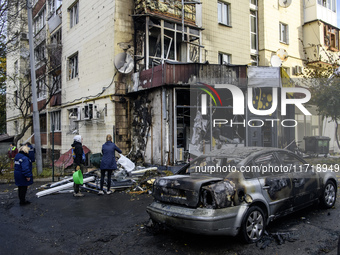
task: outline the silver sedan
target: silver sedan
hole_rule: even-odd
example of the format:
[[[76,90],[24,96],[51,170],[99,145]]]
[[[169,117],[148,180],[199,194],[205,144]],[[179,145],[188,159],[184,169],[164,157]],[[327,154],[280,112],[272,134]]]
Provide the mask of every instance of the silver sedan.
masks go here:
[[[207,155],[201,156],[191,162],[180,170],[178,174],[171,176],[158,178],[154,183],[153,188],[154,202],[147,207],[147,212],[153,222],[163,224],[176,229],[200,234],[236,236],[238,233],[248,243],[256,242],[263,236],[266,225],[274,219],[288,214],[311,205],[316,202],[320,202],[323,207],[330,208],[334,206],[336,200],[337,180],[335,173],[327,169],[316,168],[308,164],[304,159],[289,151],[275,148],[245,147],[237,147],[214,151]]]

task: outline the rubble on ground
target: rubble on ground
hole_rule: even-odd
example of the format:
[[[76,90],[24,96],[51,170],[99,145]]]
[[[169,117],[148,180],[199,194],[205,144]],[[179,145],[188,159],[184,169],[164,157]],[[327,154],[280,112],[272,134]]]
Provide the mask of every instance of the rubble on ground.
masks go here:
[[[141,194],[142,193],[151,193],[152,185],[155,179],[160,176],[168,175],[172,175],[172,172],[168,171],[161,171],[156,167],[147,167],[135,166],[132,162],[127,164],[126,162],[127,158],[125,158],[125,162],[120,163],[118,159],[119,168],[112,173],[111,184],[110,190],[113,192],[117,190],[123,190],[129,193]],[[40,187],[40,191],[35,194],[39,197],[51,194],[62,193],[72,193],[74,181],[72,176],[65,176],[61,181],[45,184]],[[100,183],[101,173],[100,169],[96,169],[83,174],[83,185],[79,186],[81,190],[89,192],[98,193],[100,190]],[[107,175],[104,181],[104,192],[107,192],[106,188],[107,186]]]

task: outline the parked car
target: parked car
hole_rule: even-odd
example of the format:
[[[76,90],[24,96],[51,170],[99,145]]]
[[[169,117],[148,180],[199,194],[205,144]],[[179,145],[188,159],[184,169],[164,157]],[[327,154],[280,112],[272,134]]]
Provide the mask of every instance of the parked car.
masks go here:
[[[250,147],[236,147],[213,151],[210,154],[198,157],[180,170],[179,174],[156,179],[153,185],[153,192],[154,200],[147,208],[147,212],[153,222],[164,224],[173,228],[200,234],[226,235],[235,236],[239,233],[247,243],[256,242],[261,238],[268,223],[275,219],[311,205],[318,200],[324,208],[332,208],[336,202],[337,180],[335,173],[328,169],[311,167],[303,158],[287,150],[272,148]]]

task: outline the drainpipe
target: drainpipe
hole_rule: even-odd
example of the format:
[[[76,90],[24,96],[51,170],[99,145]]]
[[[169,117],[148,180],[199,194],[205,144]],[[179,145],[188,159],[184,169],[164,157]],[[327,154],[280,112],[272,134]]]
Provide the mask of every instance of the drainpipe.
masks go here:
[[[162,111],[163,119],[165,122],[165,152],[168,156],[169,152],[169,129],[168,112],[167,108],[168,102],[168,94],[166,94],[166,92],[165,88],[162,88]],[[164,163],[162,158],[162,164],[165,165],[166,165],[165,160]]]
[[[170,137],[169,128],[169,111],[168,107],[169,103],[169,93],[166,93],[166,108],[167,106],[166,113],[166,119],[165,117],[166,121],[166,147],[167,151],[166,149],[167,157],[167,163],[165,164],[169,164],[170,162],[170,145],[169,147],[170,143],[169,142],[170,138],[169,135]]]
[[[164,113],[163,115],[164,107],[164,87],[162,87],[161,104],[161,126],[160,124],[161,134],[160,138],[161,146],[160,144],[161,152],[160,150],[161,154],[161,159],[160,161],[162,166],[163,164],[163,149],[164,151],[163,144],[163,121]]]

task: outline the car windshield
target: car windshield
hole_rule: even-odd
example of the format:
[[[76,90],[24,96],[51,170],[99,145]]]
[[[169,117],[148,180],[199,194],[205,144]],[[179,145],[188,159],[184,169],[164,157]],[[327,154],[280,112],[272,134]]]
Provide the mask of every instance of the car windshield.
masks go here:
[[[205,157],[200,157],[192,161],[189,165],[186,171],[187,173],[194,174],[204,174],[214,176],[225,176],[228,174],[232,172],[236,172],[237,170],[237,165],[244,159],[242,158],[233,156],[229,157],[223,157],[203,156]]]

